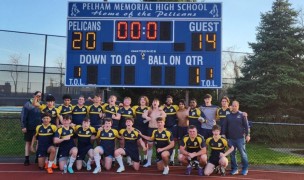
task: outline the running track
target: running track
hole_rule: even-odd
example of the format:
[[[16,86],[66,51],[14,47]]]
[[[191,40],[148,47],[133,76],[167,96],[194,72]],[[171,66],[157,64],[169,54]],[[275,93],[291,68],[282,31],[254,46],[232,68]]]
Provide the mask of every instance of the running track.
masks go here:
[[[288,172],[278,171],[256,170],[249,170],[248,176],[237,175],[231,176],[227,171],[227,175],[223,177],[218,175],[214,175],[207,177],[205,176],[201,177],[197,176],[197,171],[193,169],[192,175],[184,175],[185,167],[178,166],[170,167],[170,174],[165,176],[161,174],[161,171],[157,171],[155,166],[147,168],[142,168],[137,172],[129,167],[126,168],[126,171],[120,174],[119,174],[114,171],[118,168],[114,166],[114,170],[108,172],[104,171],[96,175],[86,171],[75,172],[75,174],[61,174],[63,173],[55,169],[53,174],[48,174],[44,171],[39,170],[35,164],[31,164],[30,166],[23,166],[23,164],[17,163],[0,163],[0,179],[17,180],[37,179],[42,180],[50,179],[53,180],[58,180],[62,179],[69,180],[82,180],[86,179],[95,180],[99,180],[103,179],[106,180],[110,179],[119,180],[160,180],[182,180],[186,179],[191,178],[191,180],[206,178],[206,179],[215,180],[217,179],[222,180],[234,180],[238,179],[255,180],[289,180],[304,179],[304,173],[300,172]]]

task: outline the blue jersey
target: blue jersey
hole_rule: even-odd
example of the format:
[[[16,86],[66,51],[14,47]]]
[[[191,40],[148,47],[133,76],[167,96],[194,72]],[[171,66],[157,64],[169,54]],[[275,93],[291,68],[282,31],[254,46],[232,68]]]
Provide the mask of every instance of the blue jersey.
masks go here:
[[[89,112],[87,112],[89,116],[91,124],[91,126],[95,127],[96,128],[100,127],[102,123],[101,120],[100,116],[99,116],[102,111],[102,106],[100,105],[96,106],[92,105],[90,106],[89,106],[87,110]]]
[[[77,105],[76,105],[72,107],[72,122],[77,125],[81,125],[83,120],[87,115],[87,108],[88,110],[87,106],[84,106],[80,107]]]
[[[126,127],[126,118],[133,118],[135,113],[133,109],[131,107],[127,108],[123,107],[119,109],[118,112],[120,115],[121,113],[121,118],[119,122],[119,129],[125,129]]]
[[[66,128],[64,127],[62,127],[58,129],[57,130],[55,134],[55,137],[62,139],[67,136],[71,136],[72,137],[68,140],[66,140],[60,143],[59,148],[63,150],[69,150],[73,147],[75,147],[74,138],[73,140],[74,132],[74,128],[70,127]]]
[[[205,118],[205,116],[203,112],[198,108],[193,108],[195,109],[190,109],[189,112],[189,118],[188,116],[189,122],[189,126],[192,125],[197,126],[195,127],[199,130],[201,128],[201,124],[199,120],[197,120],[201,117]]]
[[[156,148],[163,148],[169,145],[171,141],[173,141],[174,140],[171,132],[167,130],[164,130],[160,132],[157,129],[153,131],[152,134],[151,138],[155,143]]]
[[[54,125],[50,124],[46,126],[42,124],[43,125],[38,125],[36,128],[36,134],[35,134],[38,141],[38,146],[45,146],[47,147],[53,144],[53,138],[55,133],[57,129],[58,128]]]
[[[96,138],[100,139],[100,145],[104,150],[105,157],[106,156],[110,155],[112,156],[114,155],[115,145],[115,139],[119,137],[118,131],[115,129],[109,129],[111,130],[106,130],[98,131],[97,134]]]
[[[176,114],[179,108],[177,105],[172,105],[168,106],[164,106],[162,107],[164,112],[165,112],[167,116],[166,115],[165,127],[167,128],[177,125],[177,118]]]
[[[78,148],[85,147],[91,145],[91,137],[92,135],[96,135],[96,131],[95,128],[90,126],[89,128],[85,129],[80,125],[77,125],[75,128],[75,134],[77,138],[78,142],[77,140],[77,146]]]

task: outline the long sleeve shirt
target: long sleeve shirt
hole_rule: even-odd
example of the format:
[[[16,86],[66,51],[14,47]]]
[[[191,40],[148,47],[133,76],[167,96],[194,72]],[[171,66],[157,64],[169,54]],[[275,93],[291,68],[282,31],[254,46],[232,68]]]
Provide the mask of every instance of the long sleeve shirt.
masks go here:
[[[232,112],[226,116],[226,118],[224,121],[223,125],[222,134],[226,135],[228,139],[239,139],[244,137],[245,134],[246,136],[249,134],[248,121],[243,115],[244,114],[239,111],[235,113]]]

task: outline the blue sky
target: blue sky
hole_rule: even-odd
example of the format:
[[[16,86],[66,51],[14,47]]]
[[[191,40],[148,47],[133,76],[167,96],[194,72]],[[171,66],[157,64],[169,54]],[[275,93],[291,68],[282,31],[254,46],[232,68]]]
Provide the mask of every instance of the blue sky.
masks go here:
[[[66,36],[67,1],[63,0],[1,0],[0,13],[0,30],[8,30],[28,32]],[[248,42],[255,42],[256,34],[256,29],[260,22],[260,14],[271,10],[273,0],[231,0],[219,1],[207,0],[205,2],[223,2],[222,37],[222,50],[225,50],[230,47],[235,47],[235,51],[248,52],[252,52],[248,45]],[[27,64],[28,54],[31,54],[31,63],[38,65],[43,65],[44,37],[0,32],[1,41],[0,42],[0,63],[9,63],[9,56],[12,54],[20,54],[22,58],[21,64]],[[65,57],[65,52],[66,42],[64,38],[48,38],[48,48],[47,65],[54,66],[54,60]],[[289,0],[295,10],[304,9],[304,0]],[[117,0],[113,1],[107,0],[110,2],[123,2],[125,1]],[[131,0],[127,2],[139,2]]]

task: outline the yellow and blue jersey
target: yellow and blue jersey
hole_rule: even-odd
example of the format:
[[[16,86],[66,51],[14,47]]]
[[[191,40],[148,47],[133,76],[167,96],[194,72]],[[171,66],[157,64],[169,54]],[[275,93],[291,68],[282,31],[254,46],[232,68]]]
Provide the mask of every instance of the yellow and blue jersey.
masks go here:
[[[171,143],[170,142],[174,140],[171,132],[167,130],[164,129],[164,130],[160,132],[157,129],[153,131],[152,134],[151,138],[155,143],[156,148],[162,148],[167,146]]]
[[[50,123],[55,125],[57,124],[56,122],[59,115],[59,113],[58,109],[54,108],[56,107],[52,107],[50,108],[46,106],[48,105],[42,104],[40,107],[41,113],[44,114],[42,113],[47,113],[51,114],[51,121]]]
[[[73,140],[75,130],[74,129],[73,127],[67,127],[69,128],[61,127],[59,128],[58,128],[56,132],[54,137],[56,137],[62,139],[67,136],[68,136],[72,137],[68,140],[66,140],[60,143],[59,148],[61,149],[68,150],[72,148],[73,147],[75,147],[74,138]]]
[[[141,138],[139,135],[139,131],[136,129],[131,130],[133,131],[129,131],[126,129],[121,129],[119,132],[119,133],[123,138],[124,136],[125,144],[125,148],[137,148],[137,140]]]
[[[227,144],[229,143],[228,142],[225,138],[221,137],[216,141],[213,137],[209,137],[206,141],[206,145],[207,145],[210,150],[211,148],[211,156],[213,156],[218,157],[220,153],[225,153],[225,149],[231,146]]]
[[[201,117],[205,118],[205,116],[203,112],[198,108],[192,108],[194,109],[190,109],[189,112],[189,117],[188,115],[189,122],[189,126],[192,125],[197,126],[195,127],[199,130],[201,128],[201,124],[198,119]]]
[[[109,104],[105,103],[102,107],[103,112],[105,113],[105,117],[108,118],[112,118],[113,113],[114,114],[117,114],[119,109],[119,107],[117,105],[111,106]],[[119,124],[119,120],[112,119],[113,121],[112,126],[114,129],[118,129]]]
[[[106,130],[98,131],[97,134],[96,138],[99,139],[100,139],[100,145],[104,150],[104,152],[105,156],[109,156],[109,155],[113,156],[114,155],[115,145],[115,139],[120,137],[119,136],[118,131],[115,129],[109,129],[111,130]]]
[[[102,111],[102,106],[100,105],[96,106],[92,105],[87,108],[87,113],[90,119],[91,125],[92,126],[96,128],[100,127],[101,125],[101,119],[99,115]]]
[[[133,118],[135,114],[134,108],[133,110],[131,107],[127,108],[123,107],[119,109],[118,112],[120,115],[121,113],[121,118],[119,122],[119,129],[123,129],[126,128],[126,118]]]
[[[71,115],[72,113],[72,105],[70,104],[67,106],[66,106],[63,104],[61,105],[57,108],[59,115],[63,116],[69,114]]]
[[[202,148],[206,147],[205,141],[203,136],[202,136],[198,134],[195,138],[190,138],[189,135],[184,136],[180,142],[180,146],[182,146],[186,149],[185,150],[191,153],[194,152],[199,152]]]
[[[72,107],[72,122],[77,125],[81,125],[83,120],[87,115],[88,107],[86,106],[78,107],[80,106],[76,105]]]
[[[175,125],[177,125],[177,118],[176,114],[179,108],[177,105],[172,105],[168,106],[161,106],[161,109],[164,109],[162,110],[166,113],[167,117],[166,115],[165,127],[171,127]]]
[[[86,129],[84,129],[81,125],[77,125],[75,128],[75,134],[77,138],[78,142],[77,140],[77,147],[82,148],[80,147],[85,147],[91,145],[91,137],[92,135],[96,135],[96,131],[94,127],[91,127],[91,126]]]
[[[53,138],[55,133],[57,129],[58,128],[54,125],[50,124],[46,126],[42,124],[36,127],[36,134],[35,134],[38,141],[39,141],[38,146],[48,146],[53,144]]]

